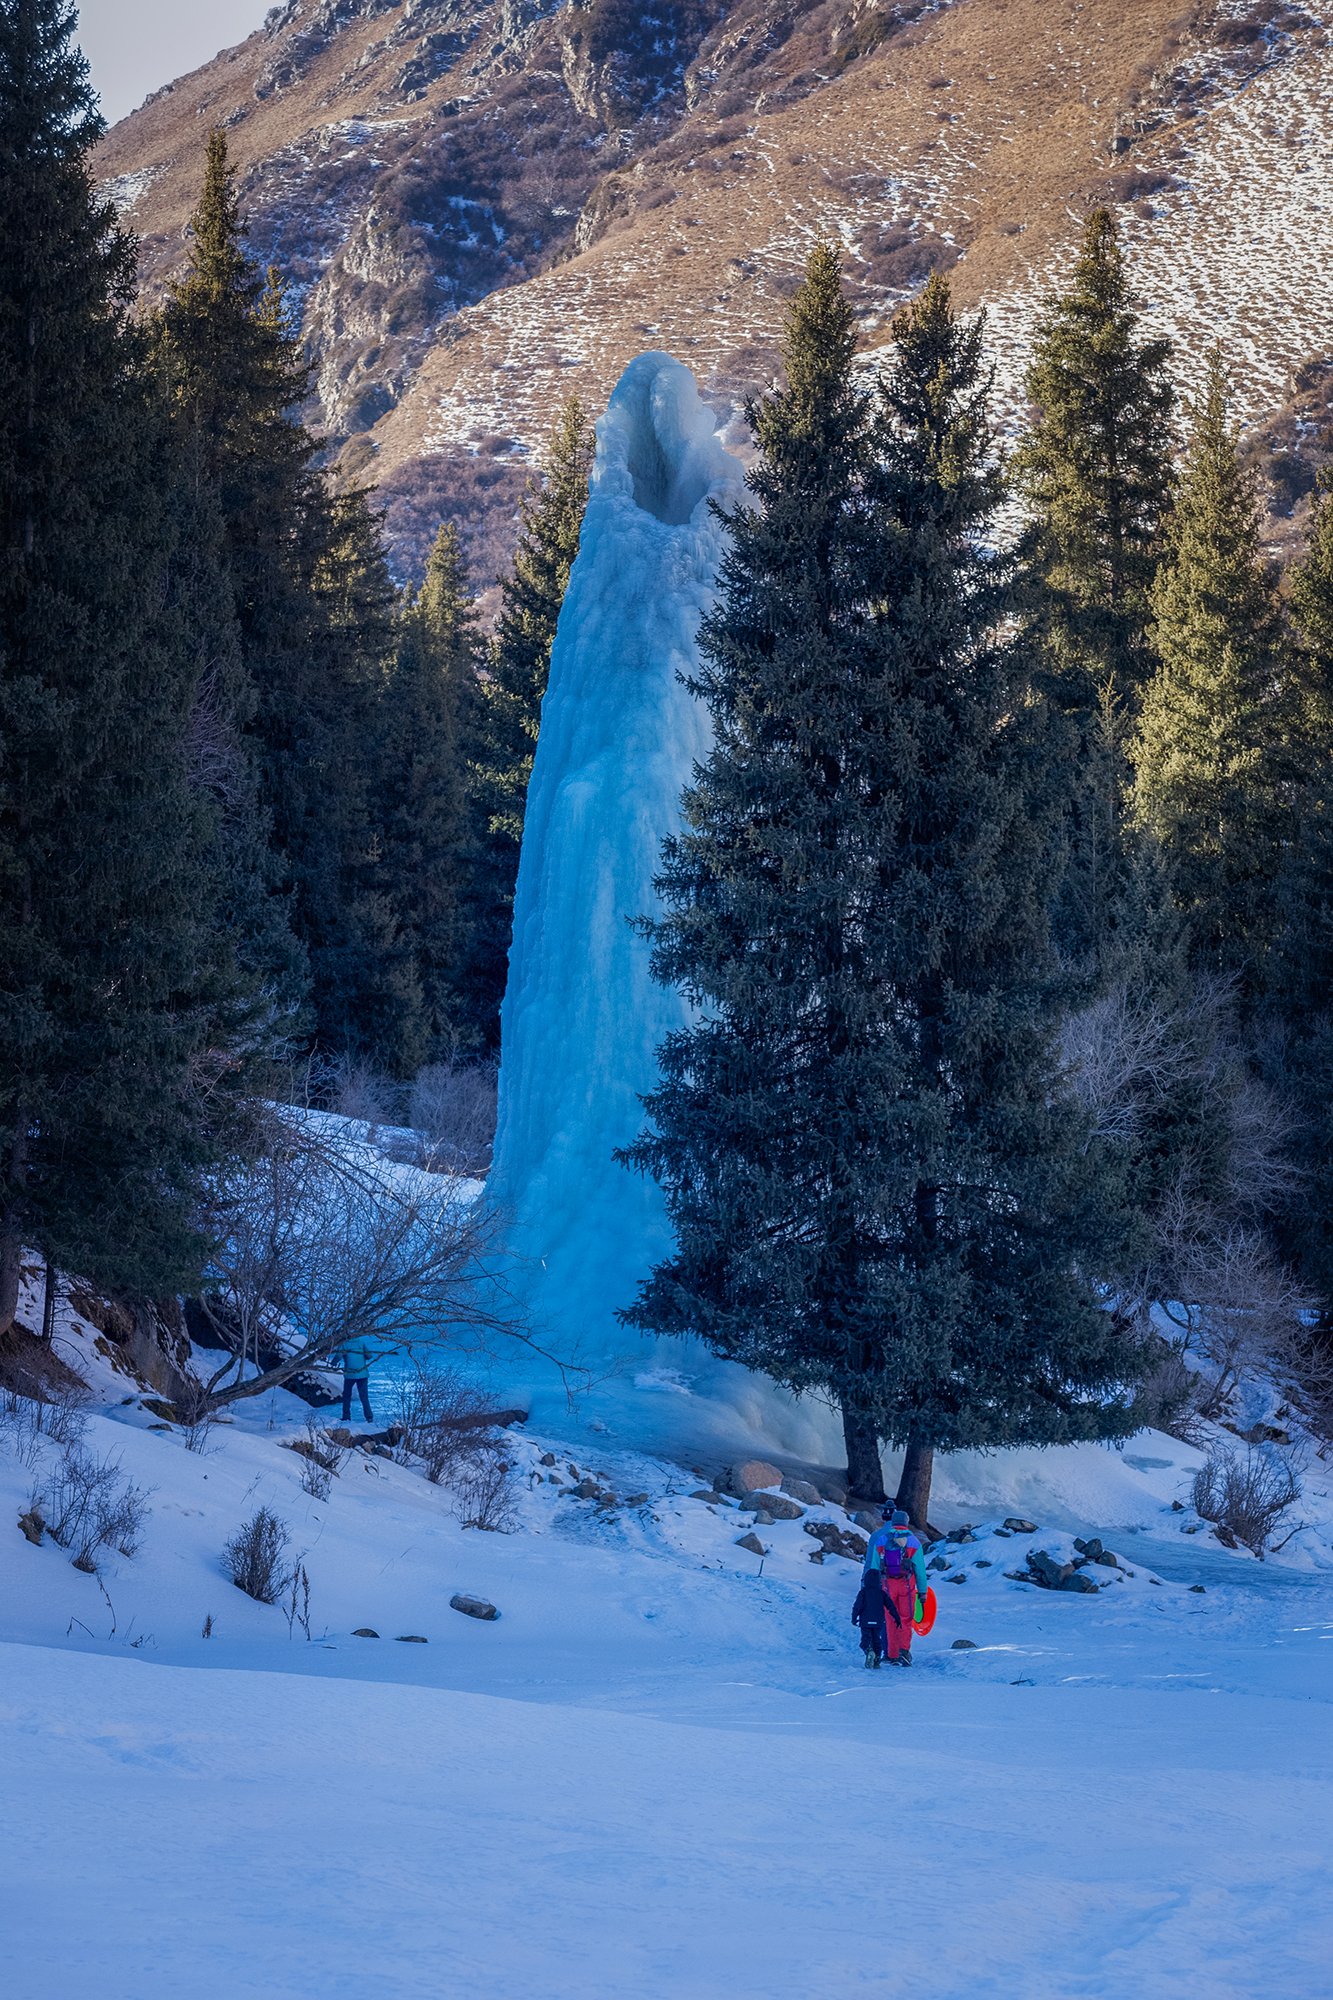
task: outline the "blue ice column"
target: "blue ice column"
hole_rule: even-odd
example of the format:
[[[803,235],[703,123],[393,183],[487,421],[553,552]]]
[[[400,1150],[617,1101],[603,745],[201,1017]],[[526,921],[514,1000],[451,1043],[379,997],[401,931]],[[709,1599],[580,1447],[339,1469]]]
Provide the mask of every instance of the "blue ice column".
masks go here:
[[[743,468],[719,443],[690,371],[662,352],[649,352],[630,363],[597,425],[596,459],[580,546],[559,620],[527,806],[502,1025],[499,1121],[489,1192],[512,1216],[511,1242],[523,1262],[519,1282],[546,1341],[563,1354],[576,1345],[597,1366],[644,1345],[614,1323],[614,1309],[632,1303],[640,1280],[672,1247],[659,1188],[614,1163],[612,1150],[632,1140],[645,1122],[639,1098],[655,1086],[658,1043],[689,1018],[683,999],[650,980],[648,947],[626,920],[659,909],[653,885],[664,835],[680,827],[680,794],[712,740],[708,712],[677,679],[697,669],[696,635],[726,543],[708,500],[731,506],[742,494]]]

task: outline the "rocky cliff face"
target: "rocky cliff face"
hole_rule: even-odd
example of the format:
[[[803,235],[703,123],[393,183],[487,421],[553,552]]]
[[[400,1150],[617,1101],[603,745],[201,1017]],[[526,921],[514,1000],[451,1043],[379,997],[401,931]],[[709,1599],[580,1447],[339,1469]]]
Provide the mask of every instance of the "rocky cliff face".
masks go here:
[[[1321,23],[1274,0],[1187,5],[1181,0],[878,0],[589,0],[289,0],[255,36],[154,97],[106,137],[102,171],[143,240],[143,282],[151,296],[180,265],[208,127],[221,123],[238,164],[254,252],[283,270],[317,368],[314,419],[346,472],[378,480],[403,568],[415,567],[442,516],[461,519],[482,584],[506,558],[527,466],[570,389],[600,405],[633,352],[664,345],[690,364],[723,424],[772,376],[786,299],[816,234],[839,240],[869,351],[886,339],[892,313],[931,267],[951,269],[961,302],[988,306],[1004,410],[1018,409],[1020,365],[1042,291],[1058,280],[1089,204],[1117,204],[1151,313],[1180,340],[1185,381],[1213,331],[1236,342],[1243,416],[1251,424],[1286,403],[1292,369],[1324,350],[1322,217],[1333,183],[1322,137],[1333,109],[1333,48]]]

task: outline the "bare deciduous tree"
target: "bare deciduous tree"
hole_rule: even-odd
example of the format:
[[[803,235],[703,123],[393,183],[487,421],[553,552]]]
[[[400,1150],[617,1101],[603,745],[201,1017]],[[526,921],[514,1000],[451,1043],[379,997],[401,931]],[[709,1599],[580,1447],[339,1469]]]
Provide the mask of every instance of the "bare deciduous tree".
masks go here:
[[[351,1338],[366,1338],[385,1351],[486,1352],[492,1339],[503,1335],[527,1345],[560,1368],[567,1382],[581,1372],[538,1346],[503,1283],[500,1220],[492,1208],[469,1199],[473,1191],[450,1175],[425,1175],[326,1136],[316,1119],[276,1112],[261,1156],[221,1181],[213,1193],[211,1282],[201,1304],[229,1356],[203,1388],[211,1409],[282,1386],[303,1371],[324,1364]]]

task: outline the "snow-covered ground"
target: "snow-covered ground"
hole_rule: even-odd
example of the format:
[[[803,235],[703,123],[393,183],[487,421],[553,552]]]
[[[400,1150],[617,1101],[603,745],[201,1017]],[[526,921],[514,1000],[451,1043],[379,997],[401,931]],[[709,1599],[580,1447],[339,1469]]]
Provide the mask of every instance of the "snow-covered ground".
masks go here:
[[[575,1415],[537,1436],[509,1433],[516,1491],[512,1533],[469,1530],[416,1466],[352,1453],[324,1503],[301,1491],[302,1460],[285,1447],[308,1413],[286,1393],[241,1405],[200,1454],[133,1395],[90,1337],[62,1329],[95,1386],[88,1447],[154,1493],[141,1554],[86,1576],[49,1539],[36,1548],[12,1527],[43,1474],[0,1441],[4,1764],[7,1990],[38,2000],[232,1996],[543,1994],[557,2000],[924,1993],[940,1996],[1321,1996],[1329,1992],[1333,1742],[1333,1505],[1323,1461],[1308,1461],[1298,1564],[1224,1551],[1185,1507],[1199,1452],[1147,1433],[1121,1453],[1092,1447],[943,1463],[932,1511],[946,1528],[970,1519],[977,1540],[948,1549],[935,1631],[916,1641],[912,1670],[864,1671],[849,1617],[860,1566],[833,1555],[815,1564],[805,1520],[851,1525],[832,1504],[762,1529],[763,1558],[735,1546],[750,1518],[690,1496],[707,1480]],[[283,1518],[310,1579],[311,1637],[230,1585],[219,1568],[222,1545],[260,1503]],[[1009,1579],[1031,1547],[1061,1556],[1094,1531],[1120,1558],[1096,1596],[1049,1593]],[[489,1599],[501,1615],[482,1623],[449,1608],[456,1591]],[[572,1498],[573,1467],[616,1501]],[[1026,1514],[1038,1532],[1000,1535],[1005,1515]]]

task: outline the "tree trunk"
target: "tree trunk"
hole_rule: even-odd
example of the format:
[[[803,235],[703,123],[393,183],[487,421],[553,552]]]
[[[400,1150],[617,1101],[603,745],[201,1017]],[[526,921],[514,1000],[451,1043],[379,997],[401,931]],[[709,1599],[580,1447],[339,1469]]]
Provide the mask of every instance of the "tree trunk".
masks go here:
[[[896,1507],[907,1512],[913,1528],[918,1534],[934,1536],[928,1525],[928,1509],[933,1468],[933,1447],[916,1436],[909,1436],[903,1467],[895,1502]]]
[[[879,1453],[879,1442],[875,1427],[843,1405],[843,1423],[848,1462],[847,1476],[851,1497],[882,1503],[886,1499]]]
[[[45,1278],[43,1312],[42,1341],[49,1349],[53,1344],[54,1322],[58,1288],[58,1275],[48,1250],[45,1261]]]
[[[20,1286],[23,1219],[23,1191],[26,1181],[27,1155],[27,1109],[21,1102],[15,1109],[8,1172],[10,1199],[0,1211],[0,1338],[8,1333],[15,1320]]]
[[[21,1234],[17,1221],[7,1215],[0,1219],[0,1338],[8,1333],[16,1317],[20,1280]]]

